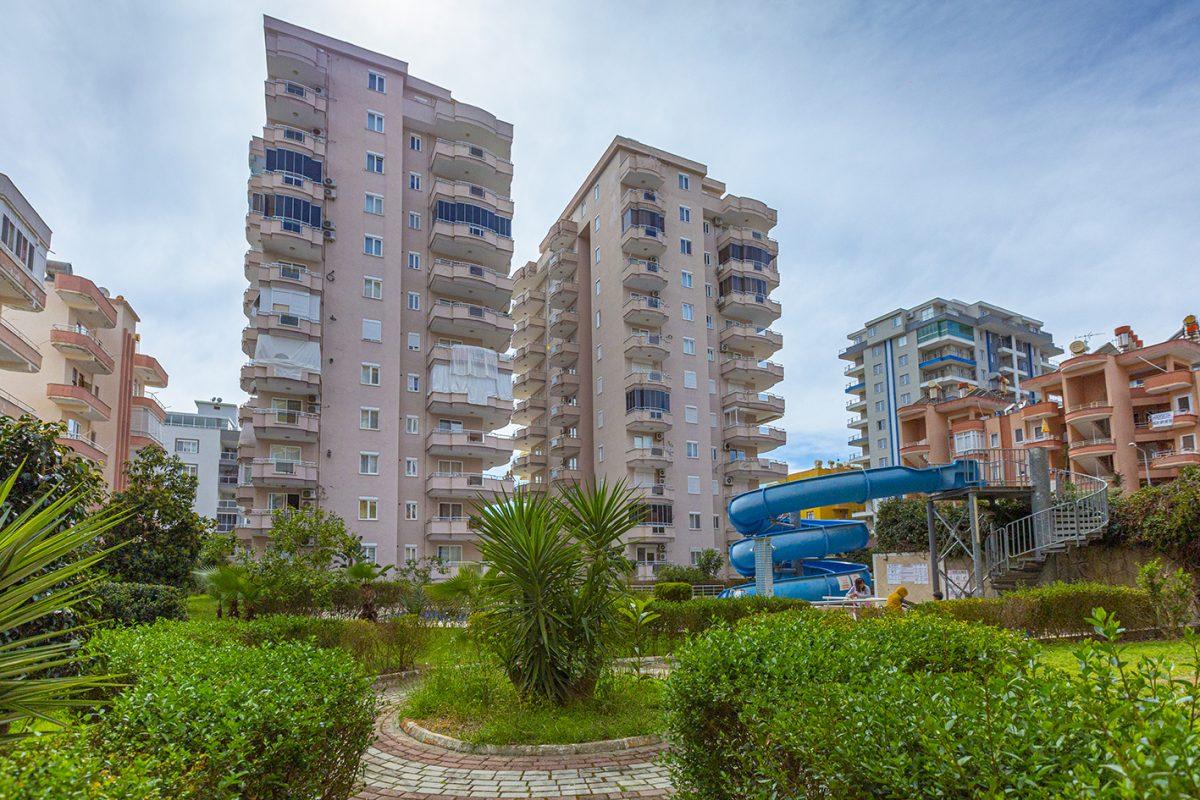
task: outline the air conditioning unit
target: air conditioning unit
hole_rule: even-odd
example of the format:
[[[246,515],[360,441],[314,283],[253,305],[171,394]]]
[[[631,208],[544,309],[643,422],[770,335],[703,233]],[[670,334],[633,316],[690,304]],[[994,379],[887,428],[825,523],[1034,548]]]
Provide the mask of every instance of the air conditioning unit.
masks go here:
[[[734,484],[734,480],[732,476],[726,476],[724,479],[724,485],[728,486],[732,486]]]
[[[654,441],[663,441],[664,437],[663,433],[659,432],[658,432],[654,434]]]
[[[724,353],[727,352],[728,348],[726,344],[721,344],[719,347],[720,352]]]
[[[336,226],[332,220],[326,219],[322,221],[322,229],[328,231],[336,231]]]
[[[335,231],[331,230],[324,230],[324,237],[326,241],[331,241],[331,242],[336,240],[336,235]]]
[[[335,200],[337,197],[337,192],[336,188],[325,187],[324,191],[324,195],[327,200]]]
[[[336,181],[331,177],[326,177],[323,182],[324,186],[331,189],[336,189],[337,185]]]
[[[727,442],[723,444],[723,449],[724,451],[728,451],[731,449],[731,445]]]

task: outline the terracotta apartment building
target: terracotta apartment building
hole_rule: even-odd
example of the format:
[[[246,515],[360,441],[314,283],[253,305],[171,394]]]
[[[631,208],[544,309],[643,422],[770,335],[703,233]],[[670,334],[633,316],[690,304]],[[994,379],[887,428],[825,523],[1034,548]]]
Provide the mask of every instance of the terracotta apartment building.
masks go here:
[[[768,327],[781,316],[781,304],[769,295],[779,285],[778,244],[769,235],[778,213],[760,201],[727,194],[723,183],[708,176],[703,164],[618,136],[596,163],[541,242],[539,258],[517,270],[514,301],[515,412],[517,457],[512,470],[533,491],[580,479],[626,479],[641,488],[648,504],[647,521],[629,535],[627,553],[647,576],[662,562],[686,563],[705,548],[722,548],[734,534],[726,525],[724,507],[731,495],[787,476],[787,464],[764,456],[785,442],[785,431],[767,425],[783,416],[784,399],[765,392],[782,379],[783,366],[766,360],[782,346],[781,335]]]
[[[268,17],[266,21],[265,128],[251,140],[248,196],[244,352],[241,386],[252,397],[241,412],[238,491],[240,539],[255,546],[265,543],[274,509],[317,503],[343,517],[381,564],[437,554],[450,563],[475,557],[466,518],[474,498],[513,488],[511,481],[484,473],[510,460],[513,440],[494,432],[508,424],[511,413],[511,320],[512,125],[410,74],[407,63]]]

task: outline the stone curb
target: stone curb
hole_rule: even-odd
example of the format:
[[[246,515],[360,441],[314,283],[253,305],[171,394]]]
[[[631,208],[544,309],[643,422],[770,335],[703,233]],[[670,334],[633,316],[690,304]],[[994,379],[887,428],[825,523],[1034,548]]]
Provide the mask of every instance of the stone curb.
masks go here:
[[[664,744],[664,740],[657,736],[641,736],[573,744],[547,745],[477,745],[428,730],[410,719],[402,719],[399,726],[405,733],[422,743],[462,753],[482,755],[513,756],[548,756],[616,753],[627,750]]]

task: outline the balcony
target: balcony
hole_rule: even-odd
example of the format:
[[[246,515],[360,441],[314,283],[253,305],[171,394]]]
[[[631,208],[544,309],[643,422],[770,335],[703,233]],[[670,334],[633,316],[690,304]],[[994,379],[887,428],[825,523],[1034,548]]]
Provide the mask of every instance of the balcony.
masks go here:
[[[535,396],[516,403],[511,418],[511,422],[519,425],[532,426],[539,423],[539,419],[543,421],[546,410],[546,401],[544,397]]]
[[[763,232],[752,228],[733,225],[728,225],[717,230],[716,246],[718,251],[731,244],[759,248],[765,250],[773,257],[778,255],[778,242]]]
[[[623,317],[626,322],[635,326],[660,327],[666,323],[669,317],[666,304],[663,300],[656,297],[646,296],[634,296],[625,300],[623,306]]]
[[[326,187],[303,176],[283,171],[263,171],[252,172],[247,184],[247,193],[267,195],[281,194],[298,196],[318,206],[323,204],[327,196]]]
[[[581,444],[581,440],[577,435],[563,434],[553,437],[550,441],[550,451],[552,456],[560,458],[568,458],[576,455],[580,452]]]
[[[319,429],[319,413],[294,410],[267,408],[243,408],[242,417],[243,421],[248,420],[253,426],[256,437],[263,440],[310,443],[317,441]]]
[[[296,366],[288,366],[250,361],[243,365],[240,372],[240,388],[248,394],[270,393],[294,396],[319,394],[320,388],[321,376],[319,371]]]
[[[785,409],[785,402],[783,397],[771,394],[739,391],[726,392],[722,398],[722,407],[727,412],[731,410],[746,411],[751,412],[759,422],[770,421],[782,417]]]
[[[559,339],[568,339],[578,330],[579,322],[579,316],[577,311],[573,309],[566,309],[551,312],[549,319],[549,334],[553,337]]]
[[[250,245],[258,248],[269,257],[314,262],[322,259],[324,244],[327,236],[333,238],[334,232],[332,228],[325,231],[294,219],[275,216],[268,217],[257,211],[250,211],[246,217],[246,239]]]
[[[44,309],[46,300],[45,290],[38,279],[8,250],[6,246],[0,243],[0,306],[26,311],[38,312]]]
[[[552,484],[558,486],[581,483],[584,478],[583,472],[579,469],[568,467],[557,467],[550,470],[549,477]]]
[[[848,394],[856,394],[861,393],[865,394],[866,390],[866,385],[864,381],[860,380],[858,381],[853,381],[845,386],[844,392]]]
[[[626,356],[632,358],[660,362],[666,358],[670,353],[668,345],[672,337],[658,334],[632,334],[626,338],[624,348]]]
[[[549,283],[548,290],[549,302],[552,309],[561,310],[568,309],[574,306],[579,294],[579,284],[573,280],[553,280]]]
[[[490,396],[481,403],[473,402],[466,392],[451,392],[429,391],[426,400],[426,409],[430,414],[449,416],[467,416],[479,419],[481,429],[493,430],[509,424],[513,411],[512,401]]]
[[[540,244],[539,250],[543,252],[563,249],[572,247],[579,234],[578,226],[574,221],[567,218],[560,218],[554,222]]]
[[[499,119],[483,109],[457,100],[438,99],[434,106],[434,119],[437,133],[440,137],[454,141],[474,142],[506,157],[511,151],[513,132],[512,125]]]
[[[544,428],[530,427],[522,427],[517,430],[512,439],[512,446],[514,450],[519,450],[525,452],[531,452],[544,446],[546,439],[546,432]]]
[[[323,288],[324,279],[322,274],[316,272],[301,264],[282,261],[275,261],[264,259],[264,254],[254,249],[246,252],[244,274],[250,284],[261,284],[278,285],[284,288],[295,289],[302,289],[311,293],[320,293]]]
[[[434,517],[426,521],[426,538],[433,542],[442,542],[457,543],[474,541],[476,537],[470,526],[470,517],[463,515],[458,516]]]
[[[551,370],[549,376],[549,392],[552,397],[568,397],[576,395],[580,388],[580,376],[572,369],[557,368]]]
[[[486,307],[466,303],[439,300],[432,305],[429,314],[429,328],[432,333],[448,337],[478,339],[484,347],[499,351],[507,351],[514,332],[514,326],[511,316]]]
[[[511,479],[494,477],[476,473],[449,473],[434,472],[427,479],[427,495],[434,497],[446,497],[458,499],[475,500],[483,496],[488,500],[494,500],[498,496],[513,493],[513,483]]]
[[[723,474],[736,480],[756,480],[760,482],[781,480],[788,475],[788,462],[757,458],[745,458],[724,463],[722,467]]]
[[[312,86],[325,86],[329,62],[328,52],[305,40],[269,29],[266,34],[266,49],[268,73],[272,75],[285,76],[304,81]]]
[[[514,281],[514,292],[520,293],[537,289],[542,283],[544,276],[544,271],[536,261],[530,261],[511,274]]]
[[[672,427],[672,413],[658,408],[644,407],[635,407],[626,410],[626,425],[627,429],[634,432],[653,433],[665,432]]]
[[[644,500],[652,502],[662,501],[663,502],[672,502],[674,499],[674,493],[673,488],[670,484],[656,483],[657,484],[635,485],[633,488],[641,493]]]
[[[514,323],[511,341],[511,345],[521,350],[536,348],[544,351],[543,339],[546,331],[545,321],[543,317],[535,314],[519,318]]]
[[[626,544],[665,544],[675,541],[674,523],[648,522],[632,527],[622,538],[622,542]],[[652,579],[664,562],[642,562],[638,564],[638,575],[650,574]]]
[[[779,272],[774,262],[768,264],[756,261],[747,261],[731,259],[720,264],[717,272],[718,282],[735,277],[765,281],[769,292],[778,287],[780,282]]]
[[[545,361],[546,353],[545,346],[535,343],[518,348],[512,358],[512,366],[515,371],[523,371],[540,366]]]
[[[1197,373],[1184,369],[1178,369],[1171,371],[1152,375],[1144,379],[1143,387],[1147,395],[1155,395],[1184,390],[1195,386]]]
[[[513,297],[511,312],[512,316],[517,319],[535,315],[540,315],[544,308],[545,300],[545,293],[539,289],[529,289],[521,292]]]
[[[667,468],[673,463],[673,449],[667,445],[656,445],[647,447],[631,447],[626,450],[626,464],[631,467],[654,468]]]
[[[513,385],[513,396],[518,399],[526,399],[538,392],[546,385],[546,371],[538,369],[526,371],[515,378]]]
[[[472,223],[433,219],[430,232],[430,249],[450,259],[485,266],[497,272],[507,272],[513,253],[513,241],[510,237],[501,235],[492,230]]]
[[[666,268],[657,261],[637,258],[627,258],[622,273],[622,285],[634,292],[657,293],[666,287],[668,281]]]
[[[435,258],[429,270],[428,281],[429,288],[433,293],[463,300],[503,311],[508,309],[512,296],[514,280],[506,274],[480,265],[439,258]]]
[[[35,410],[30,406],[21,401],[11,394],[0,388],[0,417],[9,417],[15,419],[19,418],[25,415],[37,416]]]
[[[428,204],[431,219],[436,216],[437,202],[464,203],[484,207],[503,216],[511,218],[514,211],[514,204],[512,198],[475,183],[437,179],[433,183]]]
[[[547,258],[546,267],[549,279],[559,280],[571,278],[577,274],[579,262],[579,257],[576,252],[569,250],[561,250],[553,253]]]
[[[56,438],[57,443],[65,446],[78,455],[98,465],[104,465],[107,460],[107,452],[102,446],[80,433],[75,433],[68,431],[62,436]]]
[[[1065,419],[1067,423],[1072,424],[1099,420],[1111,417],[1113,410],[1111,404],[1106,400],[1100,400],[1071,405],[1066,409]]]
[[[57,350],[79,371],[88,375],[102,374],[107,375],[111,374],[116,366],[114,360],[95,334],[82,325],[53,325],[50,334],[50,343]]]
[[[250,461],[250,484],[256,487],[315,488],[317,483],[317,464],[313,462],[263,458],[258,458]]]
[[[550,406],[550,424],[563,427],[571,427],[578,423],[580,418],[581,413],[578,404],[574,402],[559,401]]]
[[[1050,417],[1057,416],[1061,410],[1058,404],[1052,401],[1043,401],[1024,407],[1021,411],[1021,418],[1026,421],[1032,421],[1044,419]]]
[[[450,430],[435,428],[426,436],[426,445],[427,453],[432,456],[477,459],[481,461],[485,470],[508,462],[514,450],[514,438],[506,435],[485,432],[481,430]]]
[[[1176,469],[1182,467],[1200,464],[1200,452],[1195,448],[1188,449],[1168,450],[1154,452],[1150,465],[1156,469]]]
[[[755,391],[762,391],[774,385],[783,379],[783,366],[777,363],[746,358],[729,357],[724,359],[721,364],[721,375],[725,380],[744,385],[749,387]]]
[[[315,132],[326,130],[327,99],[322,89],[283,79],[275,79],[265,81],[265,102],[268,121]]]
[[[564,341],[551,344],[549,350],[549,361],[553,366],[562,367],[567,367],[576,364],[580,355],[580,347],[577,341]]]
[[[142,410],[142,412],[154,418],[160,424],[165,423],[167,412],[165,408],[155,397],[148,395],[135,395],[131,397],[132,408]]]
[[[42,362],[42,356],[36,345],[13,326],[5,318],[0,318],[0,370],[35,373],[40,370]]]
[[[513,163],[506,158],[497,155],[484,147],[467,142],[439,139],[435,142],[431,170],[435,176],[453,181],[470,183],[485,187],[500,195],[509,196],[513,174]]]
[[[92,329],[111,329],[117,325],[117,311],[108,298],[92,281],[78,275],[59,273],[54,276],[54,287],[59,296],[81,322]]]
[[[869,420],[866,417],[860,416],[856,417],[848,418],[847,423],[847,427],[854,428],[865,428],[869,424]]]
[[[621,250],[628,255],[642,258],[657,257],[662,256],[666,249],[665,232],[660,228],[649,225],[631,225],[623,231],[621,238]]]
[[[662,186],[664,179],[657,160],[650,156],[644,155],[630,155],[619,165],[620,173],[620,182],[625,185],[645,189],[657,189]]]
[[[324,161],[326,154],[326,137],[311,132],[285,125],[266,125],[264,129],[262,140],[264,148],[286,148],[303,153],[318,160]]]
[[[452,363],[453,349],[452,345],[436,344],[429,347],[426,359],[426,367],[432,367],[436,365],[441,365],[449,367]],[[506,354],[500,353],[497,357],[498,361],[497,366],[501,381],[512,379],[513,367],[510,359]]]
[[[927,439],[921,439],[917,440],[909,441],[903,443],[900,449],[901,456],[928,456],[930,449],[930,445]]]
[[[749,447],[755,448],[759,452],[771,450],[786,445],[787,435],[785,429],[761,425],[740,424],[726,426],[723,431],[725,443],[738,448]]]
[[[242,349],[245,355],[253,357],[256,351],[258,338],[262,335],[280,336],[317,342],[321,338],[322,326],[320,320],[314,319],[291,313],[274,311],[264,312],[260,310],[252,313],[249,318],[250,324],[243,330]]]
[[[859,373],[865,374],[865,364],[862,362],[858,362],[847,365],[842,372],[846,376],[856,376],[861,374]]]
[[[848,411],[855,412],[860,412],[866,410],[866,399],[861,397],[849,400],[845,406]],[[920,408],[919,406],[911,405],[906,407],[904,407],[916,410]],[[865,392],[865,384],[863,389]]]
[[[1102,371],[1109,357],[1103,353],[1086,353],[1065,360],[1059,364],[1059,372],[1064,376],[1075,376]]]
[[[726,320],[726,327],[721,330],[719,342],[722,352],[730,350],[745,353],[755,358],[765,359],[782,348],[782,335],[775,331],[749,324]]]
[[[858,447],[860,448],[868,444],[868,438],[863,432],[849,437],[847,441],[848,446],[853,447]]]
[[[727,317],[761,327],[765,327],[781,317],[781,304],[764,294],[734,291],[718,296],[717,307]]]
[[[95,421],[104,421],[111,418],[111,407],[85,387],[66,384],[49,383],[46,388],[46,396],[62,409],[70,414],[80,418]]]
[[[249,530],[252,534],[263,535],[270,531],[273,525],[273,517],[274,513],[273,509],[254,508],[243,510],[238,523],[238,527]]]
[[[1032,435],[1027,435],[1021,444],[1022,448],[1039,447],[1054,450],[1058,450],[1063,446],[1066,436],[1062,433],[1043,433],[1039,427]]]
[[[515,458],[512,463],[512,472],[525,478],[546,468],[549,459],[545,453],[536,451],[523,454]]]
[[[760,201],[750,198],[727,195],[721,201],[720,214],[721,220],[728,225],[765,230],[773,228],[777,223],[777,211]]]
[[[624,387],[626,391],[636,388],[659,389],[669,392],[671,387],[671,376],[666,372],[659,370],[634,370],[626,374],[624,381]]]

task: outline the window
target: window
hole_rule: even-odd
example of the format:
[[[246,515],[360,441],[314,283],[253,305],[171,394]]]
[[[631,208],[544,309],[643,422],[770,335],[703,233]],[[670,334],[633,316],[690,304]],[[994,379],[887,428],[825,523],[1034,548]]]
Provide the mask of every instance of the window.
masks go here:
[[[910,375],[906,373],[899,376],[899,384],[903,386],[909,385],[910,381]]]
[[[405,457],[405,477],[419,477],[418,468],[418,459],[411,457]]]
[[[680,222],[691,223],[691,208],[684,206],[679,206],[679,218]]]
[[[601,311],[597,310],[595,313],[594,324],[595,324],[595,328],[599,329],[601,326],[602,318]]]
[[[360,429],[365,430],[379,430],[380,413],[378,408],[366,407],[360,407]]]
[[[371,363],[361,363],[360,381],[363,385],[376,386],[380,386],[380,365]]]
[[[712,261],[711,256],[711,252],[705,251],[703,254],[703,262],[706,267],[711,266]],[[706,292],[711,298],[711,289],[707,289],[706,285]]]
[[[1180,451],[1186,453],[1195,452],[1196,448],[1196,438],[1195,434],[1185,434],[1180,437]]]
[[[366,170],[370,172],[381,174],[384,172],[384,156],[373,152],[366,153]]]
[[[1192,404],[1191,401],[1191,396],[1185,394],[1176,398],[1176,411],[1179,413],[1191,413]]]
[[[884,400],[880,400],[875,402],[874,407],[875,407],[875,411],[879,412],[883,412],[886,408],[886,404]]]
[[[596,345],[595,352],[595,359],[598,361],[603,359],[603,345]]]
[[[878,394],[883,393],[884,387],[884,382],[876,382],[873,386],[873,393]]]
[[[409,351],[418,352],[421,350],[421,346],[420,333],[416,332],[409,332],[407,335],[407,348]]]
[[[711,362],[715,362],[715,348],[709,347],[706,350],[706,355],[707,361]]]
[[[594,217],[592,228],[594,232],[598,232],[600,229],[600,216],[598,215]]]
[[[597,445],[597,462],[604,462],[604,445]]]
[[[368,319],[362,319],[362,340],[372,342],[381,342],[382,334],[382,325],[380,320]]]
[[[897,346],[902,347],[907,346],[907,336],[901,336],[897,341]]]
[[[369,193],[365,193],[364,212],[376,215],[383,215],[384,211],[384,198],[380,195]]]
[[[596,428],[604,428],[604,411],[599,409],[596,413]]]
[[[423,147],[423,141],[421,137],[416,135],[410,135],[409,140],[409,149],[415,151],[420,152]]]
[[[899,367],[907,366],[909,359],[908,354],[899,354],[897,361]]]
[[[600,194],[600,188],[598,184],[595,184],[592,191],[594,200],[599,200]]]
[[[422,177],[419,173],[413,172],[409,172],[409,190],[420,191],[422,187]]]
[[[685,408],[685,423],[696,424],[698,423],[698,407],[691,405],[687,405]]]
[[[883,365],[879,363],[873,364],[873,375],[880,375],[882,372]]]
[[[710,315],[706,315],[706,329],[712,330],[714,327],[713,317]]]
[[[688,516],[689,530],[697,531],[701,529],[701,512],[689,512]],[[693,552],[692,556],[693,560],[699,559],[698,558],[699,553]]]
[[[358,497],[358,516],[359,520],[378,520],[378,498],[374,497]]]
[[[899,401],[901,405],[908,405],[911,401],[911,393],[904,393],[900,395],[900,401]]]
[[[684,337],[683,340],[683,353],[686,355],[694,355],[696,351],[696,343],[694,338]]]
[[[404,557],[406,562],[415,562],[418,558],[418,548],[414,545],[404,545]]]
[[[687,475],[687,490],[688,494],[700,494],[700,476],[696,475]]]
[[[684,388],[690,388],[692,389],[697,388],[697,373],[693,370],[684,370],[683,374],[684,382]]]
[[[420,375],[413,373],[409,373],[407,376],[406,387],[409,392],[413,392],[420,393]]]
[[[405,520],[412,521],[418,520],[418,504],[414,501],[405,501],[404,508]],[[439,556],[443,548],[439,546]],[[461,546],[459,546],[460,558],[461,561]]]
[[[198,454],[200,450],[199,446],[200,444],[198,439],[180,438],[176,438],[174,448],[176,453],[193,454]]]
[[[448,564],[459,564],[462,560],[462,545],[439,545],[436,551],[438,560]]]
[[[892,319],[892,328],[900,327],[902,323],[902,318],[898,316]]]
[[[422,226],[421,221],[421,213],[410,211],[408,215],[408,228],[415,230],[420,230]]]
[[[681,284],[683,288],[693,288],[693,273],[685,270],[681,272]]]
[[[386,93],[386,77],[373,71],[368,71],[368,89],[374,91],[381,93]]]
[[[383,253],[383,238],[371,235],[365,235],[364,240],[364,253],[371,256],[378,257],[382,257]]]
[[[188,475],[192,477],[198,477],[198,465],[196,464],[185,463],[182,465],[184,474]]]
[[[407,257],[407,267],[414,270],[421,270],[421,256],[419,252],[409,251]]]
[[[418,416],[408,415],[405,420],[405,426],[406,434],[419,435],[420,431],[420,421]]]
[[[709,412],[710,420],[710,427],[714,427],[714,428],[718,426],[718,420],[716,412]]]
[[[360,461],[359,474],[364,475],[379,475],[379,454],[375,452],[360,452]]]
[[[603,376],[599,376],[595,379],[596,389],[596,395],[603,394],[604,384]]]
[[[363,298],[379,300],[382,298],[382,279],[369,276],[365,276],[363,280]]]
[[[407,306],[409,310],[420,310],[420,303],[421,297],[419,292],[411,291],[407,293]]]
[[[593,258],[593,264],[600,264],[601,254],[600,247],[598,246],[594,249]]]
[[[682,318],[686,321],[692,321],[694,318],[694,306],[690,303],[682,303]]]
[[[872,326],[867,329],[867,337],[870,338],[876,336],[877,328],[874,326]],[[879,349],[877,346],[876,350],[878,351]],[[875,353],[878,355],[878,352]]]
[[[699,459],[699,443],[696,441],[686,441],[686,457],[692,459]]]
[[[378,112],[368,110],[366,126],[369,131],[384,133],[384,115]]]
[[[688,175],[681,173],[678,176],[678,187],[682,190],[686,191],[690,190],[690,179]]]
[[[360,545],[360,559],[366,562],[376,564],[378,563],[378,546],[375,544],[368,544],[364,543]]]
[[[876,420],[876,428],[878,431],[882,431],[886,430],[886,420]]]
[[[878,448],[883,449],[887,447],[887,437],[880,437],[876,440]]]
[[[681,236],[680,241],[680,253],[684,255],[692,255],[692,243],[690,239]]]
[[[594,282],[594,292],[595,296],[599,296],[601,292],[601,282],[598,277]]]
[[[872,348],[872,353],[874,357],[881,357],[883,349],[881,345],[877,345]],[[869,335],[873,335],[873,330],[872,328],[870,333],[869,331]]]
[[[991,433],[989,437],[989,446],[996,449],[999,445],[999,433]]]

